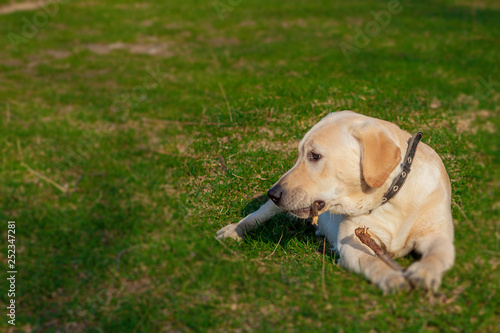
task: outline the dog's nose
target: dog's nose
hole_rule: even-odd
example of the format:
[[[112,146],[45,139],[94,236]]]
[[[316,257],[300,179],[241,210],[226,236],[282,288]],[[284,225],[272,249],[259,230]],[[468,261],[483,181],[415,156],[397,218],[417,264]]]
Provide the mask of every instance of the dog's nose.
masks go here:
[[[318,210],[322,210],[325,206],[325,202],[320,200],[314,202],[318,205],[317,206]]]
[[[282,196],[282,192],[280,187],[278,186],[273,186],[267,193],[267,194],[272,201],[276,204],[278,204]]]

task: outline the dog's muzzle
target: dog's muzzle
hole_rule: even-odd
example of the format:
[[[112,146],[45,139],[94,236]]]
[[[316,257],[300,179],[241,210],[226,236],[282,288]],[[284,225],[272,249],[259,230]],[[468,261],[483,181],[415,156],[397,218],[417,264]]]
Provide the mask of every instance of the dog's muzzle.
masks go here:
[[[285,210],[289,211],[293,214],[303,217],[304,213],[309,213],[309,216],[313,216],[312,207],[315,202],[316,204],[317,210],[320,211],[326,206],[325,202],[321,200],[317,200],[310,204],[304,206],[297,209],[292,208],[289,202],[285,203],[285,197],[287,196],[284,190],[280,184],[275,184],[267,193],[269,197],[276,205]],[[292,200],[293,202],[293,198],[286,198]]]

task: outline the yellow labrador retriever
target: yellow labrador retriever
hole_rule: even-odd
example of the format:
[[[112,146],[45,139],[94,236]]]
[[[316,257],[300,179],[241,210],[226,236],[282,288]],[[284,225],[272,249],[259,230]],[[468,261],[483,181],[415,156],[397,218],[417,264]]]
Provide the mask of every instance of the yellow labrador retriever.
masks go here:
[[[417,286],[436,291],[440,285],[442,274],[454,264],[453,225],[451,211],[451,186],[446,170],[438,154],[426,144],[418,142],[420,137],[411,135],[394,124],[348,111],[329,114],[313,127],[300,142],[298,148],[299,157],[296,163],[268,192],[270,200],[259,209],[236,224],[231,224],[221,229],[217,234],[219,239],[230,238],[239,239],[249,230],[279,213],[287,211],[301,218],[311,217],[313,202],[320,208],[317,234],[326,236],[340,256],[339,264],[349,270],[363,274],[385,292],[390,292]],[[408,267],[404,272],[393,269],[376,257],[370,249],[359,241],[354,232],[355,228],[366,226],[376,242],[392,257],[401,257],[414,250],[421,255],[421,259]]]

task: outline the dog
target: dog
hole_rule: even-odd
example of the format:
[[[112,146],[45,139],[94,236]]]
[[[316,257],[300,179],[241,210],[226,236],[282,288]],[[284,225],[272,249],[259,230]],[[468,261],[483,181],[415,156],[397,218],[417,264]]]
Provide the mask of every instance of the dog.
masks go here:
[[[452,267],[455,257],[454,242],[454,230],[451,209],[451,184],[444,165],[439,156],[434,150],[394,124],[350,111],[339,111],[327,115],[309,130],[298,145],[298,161],[268,192],[269,200],[255,212],[247,216],[237,223],[228,225],[218,231],[217,238],[241,239],[247,231],[268,220],[278,213],[288,212],[300,218],[312,217],[313,203],[319,210],[317,234],[325,237],[339,255],[339,265],[350,271],[363,275],[385,293],[395,292],[418,287],[435,292],[440,286],[443,274]],[[422,257],[403,271],[393,269],[381,260],[355,236],[354,230],[359,227],[368,227],[370,234],[377,244],[393,258],[404,256],[413,251]]]

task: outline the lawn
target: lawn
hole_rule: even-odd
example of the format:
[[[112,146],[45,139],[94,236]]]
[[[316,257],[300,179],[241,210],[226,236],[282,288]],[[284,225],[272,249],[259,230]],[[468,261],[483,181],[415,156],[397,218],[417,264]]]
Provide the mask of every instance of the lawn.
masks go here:
[[[48,1],[43,8],[33,2],[0,0],[0,220],[2,277],[0,329],[13,332],[425,332],[497,332],[500,328],[500,223],[499,118],[500,81],[500,6],[498,1],[427,1],[249,1],[245,0],[183,1]],[[282,215],[255,230],[242,242],[219,242],[213,237],[221,227],[237,221],[266,201],[264,194],[296,161],[296,145],[305,132],[325,114],[346,109],[390,121],[411,132],[424,131],[424,140],[442,156],[452,182],[457,259],[436,295],[420,291],[384,296],[376,286],[336,265],[336,254],[323,250],[324,240],[315,236],[310,222]],[[15,297],[9,296],[8,237],[7,221],[15,221]],[[15,329],[9,322],[6,307],[15,299]],[[406,266],[414,259],[405,257],[400,262]]]

